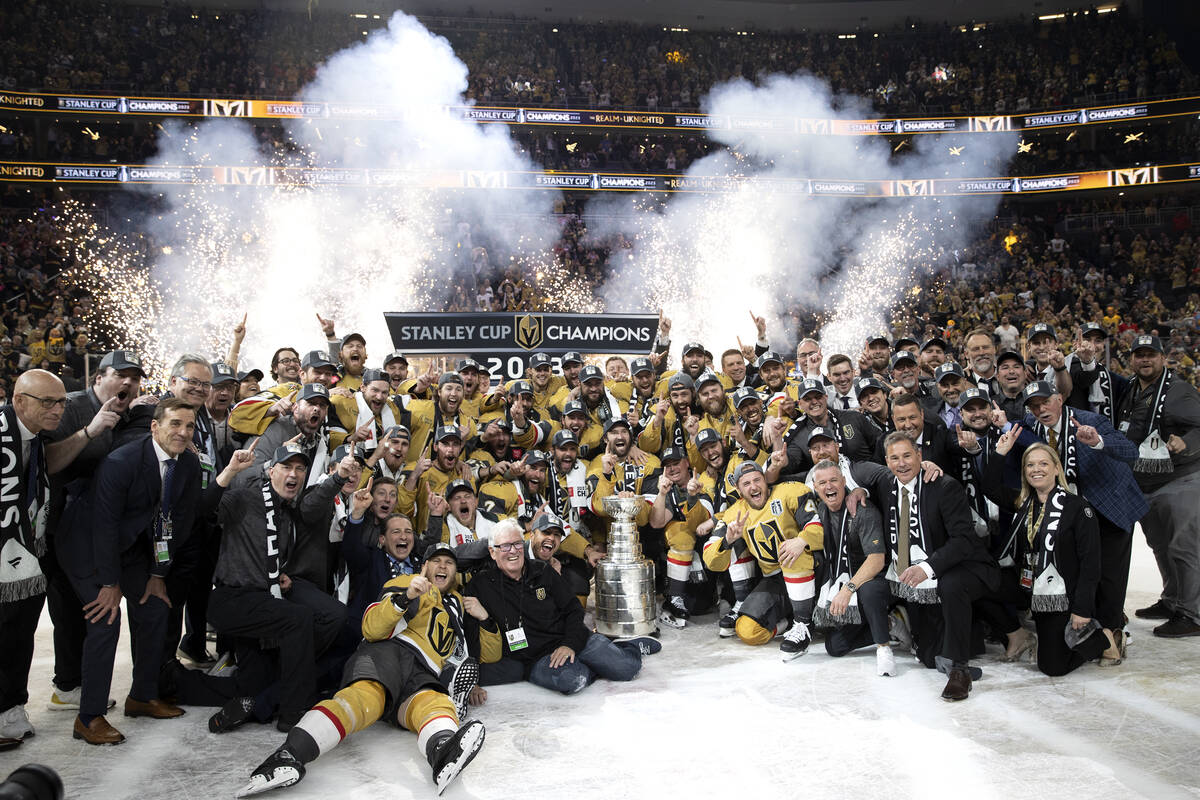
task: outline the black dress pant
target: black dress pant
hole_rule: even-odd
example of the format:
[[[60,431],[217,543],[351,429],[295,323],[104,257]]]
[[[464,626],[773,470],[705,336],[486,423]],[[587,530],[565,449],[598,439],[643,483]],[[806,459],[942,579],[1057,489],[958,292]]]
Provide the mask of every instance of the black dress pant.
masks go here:
[[[82,609],[82,604],[70,579],[60,564],[55,551],[55,537],[47,534],[47,551],[40,561],[41,568],[47,579],[46,601],[53,626],[54,662],[53,682],[56,688],[69,692],[79,687],[82,681],[82,657],[87,628]]]
[[[45,598],[44,593],[20,600],[0,602],[0,714],[15,706],[25,705],[28,701],[28,680],[34,649],[35,635]]]
[[[1123,628],[1125,623],[1124,608],[1130,568],[1133,535],[1132,530],[1125,531],[1113,524],[1102,515],[1098,515],[1100,538],[1100,577],[1097,587],[1095,617],[1102,627],[1114,630]]]
[[[118,585],[125,600],[133,649],[133,679],[129,695],[133,700],[146,701],[157,699],[163,640],[166,634],[168,606],[161,599],[150,596],[144,604],[140,603],[150,575],[150,542],[143,536],[120,556],[120,573]],[[102,716],[107,712],[117,645],[119,640],[121,616],[119,610],[111,625],[106,616],[97,621],[87,622],[82,661],[82,693],[80,707],[80,716]],[[83,579],[73,577],[72,582],[79,597],[85,605],[96,599],[102,587],[93,578]]]
[[[174,556],[171,571],[167,581],[167,591],[172,603],[164,650],[164,660],[174,659],[176,648],[183,638],[185,613],[190,625],[201,625],[194,641],[189,638],[187,650],[198,655],[206,649],[207,610],[215,564],[215,556],[210,553],[218,529],[204,521],[196,524],[191,534]]]
[[[830,656],[839,657],[845,655],[854,650],[871,645],[884,645],[890,642],[889,632],[888,611],[891,601],[891,590],[886,580],[878,576],[863,584],[857,591],[858,607],[864,622],[839,626],[826,633],[825,643],[826,651]]]
[[[1078,645],[1078,649],[1073,650],[1067,646],[1064,631],[1070,620],[1070,612],[1034,612],[1033,617],[1036,625],[1038,638],[1037,663],[1039,670],[1050,676],[1060,676],[1069,673],[1088,661],[1099,658],[1108,647],[1108,639],[1099,629]]]
[[[969,662],[973,603],[996,589],[961,566],[956,566],[937,576],[937,592],[941,603],[931,604],[906,603],[919,659],[927,668],[937,668],[936,656],[941,655],[954,664],[963,665]]]
[[[996,637],[1002,639],[1005,635],[1014,631],[1021,626],[1016,611],[1029,606],[1028,595],[1021,591],[1017,572],[1015,567],[1000,568],[1000,586],[997,591],[988,593],[974,603],[974,613],[979,620],[988,624]]]
[[[211,593],[208,615],[217,631],[225,635],[258,639],[263,649],[278,649],[279,705],[281,716],[291,716],[307,710],[315,700],[317,659],[335,640],[346,616],[346,607],[305,580],[293,579],[291,589],[279,599],[265,589],[218,586]],[[248,658],[268,657],[260,650],[250,649],[247,654]],[[260,665],[252,665],[251,669],[257,671]]]

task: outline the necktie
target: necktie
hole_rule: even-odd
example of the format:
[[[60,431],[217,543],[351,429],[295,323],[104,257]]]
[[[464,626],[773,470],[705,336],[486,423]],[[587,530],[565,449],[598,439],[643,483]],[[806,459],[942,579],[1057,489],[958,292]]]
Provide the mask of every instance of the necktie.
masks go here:
[[[1057,449],[1058,445],[1058,436],[1055,430],[1049,428],[1047,431],[1048,444],[1049,443],[1051,447]]]
[[[842,409],[846,410],[850,409],[850,406],[848,396],[841,396],[842,405]]]
[[[950,407],[949,411],[951,418],[951,425],[949,426],[952,430],[956,426],[961,424],[961,410],[956,407]]]
[[[173,486],[175,470],[177,465],[177,459],[170,458],[165,461],[165,470],[162,481],[162,493],[160,507],[160,538],[167,536],[169,529],[167,523],[170,518],[173,495]]]
[[[909,537],[910,515],[910,503],[909,492],[906,487],[900,487],[901,498],[898,536],[897,569],[898,574],[902,574],[910,565],[910,550]]]
[[[25,491],[25,503],[27,507],[35,498],[40,498],[39,488],[43,445],[40,437],[35,436],[30,442],[28,461],[28,470]]]

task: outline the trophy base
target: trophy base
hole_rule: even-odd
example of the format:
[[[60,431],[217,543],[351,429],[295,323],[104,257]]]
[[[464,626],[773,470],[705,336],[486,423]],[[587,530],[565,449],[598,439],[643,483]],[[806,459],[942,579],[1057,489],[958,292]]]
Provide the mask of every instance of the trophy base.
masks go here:
[[[652,562],[643,560],[631,563],[615,564],[606,559],[597,564],[595,576],[596,609],[595,620],[597,632],[612,638],[647,635],[657,635],[658,629],[655,596],[655,568]]]

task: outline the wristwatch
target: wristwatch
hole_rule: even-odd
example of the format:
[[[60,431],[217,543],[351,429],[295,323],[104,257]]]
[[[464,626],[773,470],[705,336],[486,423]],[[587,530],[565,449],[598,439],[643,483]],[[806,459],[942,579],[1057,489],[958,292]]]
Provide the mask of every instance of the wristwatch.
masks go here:
[[[844,585],[852,594],[857,591],[858,587],[853,581],[851,581]]]

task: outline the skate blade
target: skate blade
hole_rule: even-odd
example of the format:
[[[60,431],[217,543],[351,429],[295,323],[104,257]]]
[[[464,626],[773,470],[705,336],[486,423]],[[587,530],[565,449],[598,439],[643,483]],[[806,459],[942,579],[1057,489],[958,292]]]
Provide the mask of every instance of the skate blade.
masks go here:
[[[293,768],[287,767],[277,769],[271,778],[259,775],[252,776],[250,782],[240,789],[235,796],[239,798],[255,795],[277,788],[282,788],[297,783],[301,777],[298,771]]]
[[[474,725],[462,738],[458,744],[462,751],[458,758],[444,766],[436,777],[437,793],[440,796],[450,784],[474,758],[483,745],[485,734],[485,730],[482,725]]]

